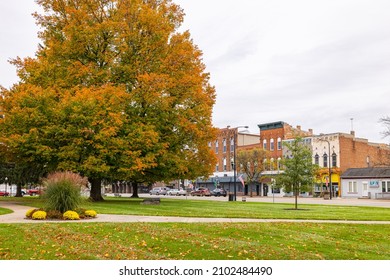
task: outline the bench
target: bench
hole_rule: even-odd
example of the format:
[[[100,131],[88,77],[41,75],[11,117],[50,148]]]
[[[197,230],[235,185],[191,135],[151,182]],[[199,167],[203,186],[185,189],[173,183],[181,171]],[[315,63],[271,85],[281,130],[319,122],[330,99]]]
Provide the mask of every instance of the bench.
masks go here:
[[[141,204],[150,205],[159,205],[160,203],[160,198],[144,198],[144,199],[141,203]]]

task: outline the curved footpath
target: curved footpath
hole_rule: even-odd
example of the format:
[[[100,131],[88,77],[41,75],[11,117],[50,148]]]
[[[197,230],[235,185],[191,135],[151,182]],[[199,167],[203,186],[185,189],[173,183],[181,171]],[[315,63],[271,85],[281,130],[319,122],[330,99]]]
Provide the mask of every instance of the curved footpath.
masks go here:
[[[156,222],[161,223],[165,222],[186,223],[217,223],[246,222],[278,222],[323,223],[333,223],[356,224],[390,224],[390,221],[356,221],[334,220],[302,220],[280,219],[256,219],[234,218],[203,218],[156,216],[144,216],[122,215],[98,214],[97,218],[93,219],[86,219],[73,221],[45,220],[36,220],[26,219],[25,216],[26,211],[32,207],[17,204],[12,202],[0,201],[0,207],[9,209],[13,211],[13,213],[2,215],[0,215],[0,223],[53,223],[80,222],[84,223],[89,222],[103,222],[108,223],[113,222],[122,223],[145,222],[145,223]]]

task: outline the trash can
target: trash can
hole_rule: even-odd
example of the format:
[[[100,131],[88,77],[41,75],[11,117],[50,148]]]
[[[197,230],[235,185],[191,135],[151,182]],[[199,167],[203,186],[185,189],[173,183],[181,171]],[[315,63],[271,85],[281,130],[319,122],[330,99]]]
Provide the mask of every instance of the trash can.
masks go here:
[[[324,200],[329,200],[330,198],[330,192],[326,191],[325,192],[324,190],[323,195]]]
[[[234,201],[234,194],[229,194],[228,197],[228,201]]]

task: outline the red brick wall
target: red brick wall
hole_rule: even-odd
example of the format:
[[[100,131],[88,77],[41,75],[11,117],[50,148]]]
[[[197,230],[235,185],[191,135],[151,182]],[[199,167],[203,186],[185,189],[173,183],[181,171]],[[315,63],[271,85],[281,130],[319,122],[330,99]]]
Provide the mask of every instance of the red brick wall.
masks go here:
[[[369,157],[369,166],[372,167],[382,165],[390,158],[390,149],[383,146],[368,143],[368,141],[364,139],[358,139],[344,136],[340,136],[340,168],[342,173],[349,168],[361,168],[368,167],[367,161],[367,157]]]
[[[223,172],[223,160],[226,156],[226,171],[232,171],[231,162],[231,157],[233,157],[233,151],[230,150],[230,140],[233,136],[234,138],[234,133],[237,133],[237,129],[232,129],[224,128],[219,130],[218,137],[216,140],[218,141],[218,153],[215,155],[217,156],[218,170],[219,172]],[[216,149],[216,144],[214,140],[211,144],[211,148],[215,153]],[[226,152],[223,152],[223,139],[226,139]]]
[[[285,136],[285,129],[283,128],[274,128],[276,129],[272,129],[261,131],[260,132],[260,143],[262,148],[263,146],[263,141],[266,140],[267,142],[267,146],[266,150],[269,154],[270,159],[271,158],[275,158],[282,157],[282,150],[278,150],[277,147],[277,140],[279,137],[283,140]],[[271,139],[275,140],[274,141],[274,150],[270,152],[270,147]]]

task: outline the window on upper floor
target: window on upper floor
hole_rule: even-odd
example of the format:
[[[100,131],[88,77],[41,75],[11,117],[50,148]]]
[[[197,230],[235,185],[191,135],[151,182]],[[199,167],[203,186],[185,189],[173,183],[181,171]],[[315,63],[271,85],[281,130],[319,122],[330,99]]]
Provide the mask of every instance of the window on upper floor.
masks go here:
[[[336,153],[333,152],[332,157],[332,167],[336,167],[337,165],[337,157]]]
[[[277,140],[277,148],[278,150],[282,150],[282,142],[280,137],[278,137]]]
[[[323,167],[328,167],[328,155],[325,153],[323,156]]]
[[[215,143],[215,153],[218,154],[218,147],[219,149],[218,139]]]
[[[266,150],[267,150],[267,141],[265,138],[263,141],[263,149]]]
[[[318,165],[319,165],[319,156],[317,153],[314,158],[315,158],[315,164]]]
[[[223,171],[227,171],[227,160],[225,156],[223,159]]]
[[[271,139],[270,142],[270,151],[274,151],[274,139]]]
[[[226,139],[223,139],[223,152],[226,153],[227,148],[226,143]]]

